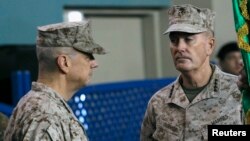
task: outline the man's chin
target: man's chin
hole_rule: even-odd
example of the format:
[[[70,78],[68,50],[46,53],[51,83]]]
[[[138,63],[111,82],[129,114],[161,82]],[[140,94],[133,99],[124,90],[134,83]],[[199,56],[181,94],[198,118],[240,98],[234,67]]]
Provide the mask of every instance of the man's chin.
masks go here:
[[[178,64],[175,66],[177,70],[181,72],[184,71],[189,71],[190,69],[190,67],[188,65],[184,64]]]

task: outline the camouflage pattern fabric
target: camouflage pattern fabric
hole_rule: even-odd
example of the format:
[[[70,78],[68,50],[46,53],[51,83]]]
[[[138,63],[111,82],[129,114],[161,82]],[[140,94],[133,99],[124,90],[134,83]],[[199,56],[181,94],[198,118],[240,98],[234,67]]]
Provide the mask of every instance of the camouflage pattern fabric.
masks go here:
[[[164,35],[165,34],[175,31],[190,33],[198,33],[206,31],[214,31],[214,25],[215,13],[210,10],[211,9],[203,8],[199,8],[189,4],[185,4],[181,5],[175,5],[169,8],[171,9],[168,10],[169,20],[169,28],[165,31]]]
[[[91,33],[91,29],[90,22],[88,21],[84,21],[82,22],[69,22],[53,24],[38,27],[37,46],[40,47],[72,47],[79,51],[87,53],[101,54],[105,54],[106,53],[105,49],[96,43],[94,41]]]
[[[19,102],[11,116],[8,126],[5,133],[5,141],[86,141],[88,140],[84,129],[81,124],[74,115],[72,111],[63,98],[58,95],[54,90],[41,83],[33,82],[32,84],[32,88]]]
[[[5,129],[6,130],[8,123],[8,117],[6,116],[2,113],[0,113],[0,141],[3,141],[4,133]]]
[[[185,94],[179,82],[179,78],[171,84],[160,90],[155,94],[153,96],[149,102],[142,125],[141,134],[141,141],[204,141],[208,139],[207,130],[207,125],[226,124],[243,124],[242,121],[241,110],[242,112],[241,99],[241,94],[238,88],[236,82],[238,77],[222,72],[216,65],[214,72],[210,81],[208,85],[196,96],[194,100],[190,103]]]

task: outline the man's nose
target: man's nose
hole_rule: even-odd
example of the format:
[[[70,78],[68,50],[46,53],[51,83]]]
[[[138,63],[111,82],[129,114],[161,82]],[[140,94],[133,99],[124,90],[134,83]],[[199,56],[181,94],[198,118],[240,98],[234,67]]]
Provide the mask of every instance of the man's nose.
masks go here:
[[[182,50],[186,49],[187,45],[185,41],[183,40],[185,39],[179,39],[179,41],[177,47],[178,50]]]
[[[240,66],[244,66],[243,59],[238,59],[238,63]]]
[[[92,60],[91,63],[91,68],[97,68],[98,66],[98,64],[96,60]]]

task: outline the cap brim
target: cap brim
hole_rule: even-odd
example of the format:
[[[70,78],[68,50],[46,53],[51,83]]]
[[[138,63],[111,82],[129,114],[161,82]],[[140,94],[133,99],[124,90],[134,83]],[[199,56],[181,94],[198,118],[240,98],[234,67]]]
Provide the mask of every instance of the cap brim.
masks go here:
[[[179,32],[194,33],[200,33],[208,30],[205,28],[199,27],[194,25],[186,24],[174,24],[170,26],[163,34],[166,34],[172,32]]]
[[[79,51],[84,52],[90,53],[93,54],[101,54],[99,55],[104,54],[108,53],[107,52],[103,47],[98,44],[94,43],[90,44],[92,45],[86,46],[84,48],[82,47],[74,46],[72,47]]]

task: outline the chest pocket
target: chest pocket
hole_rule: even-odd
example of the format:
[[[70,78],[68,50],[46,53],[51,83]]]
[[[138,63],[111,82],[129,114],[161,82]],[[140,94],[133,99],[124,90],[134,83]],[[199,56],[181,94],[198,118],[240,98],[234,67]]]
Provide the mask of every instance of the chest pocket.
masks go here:
[[[157,124],[155,132],[153,134],[153,138],[158,141],[180,141],[182,138],[182,132],[181,134],[180,129],[175,126],[172,125],[167,123],[163,123],[161,124]]]

